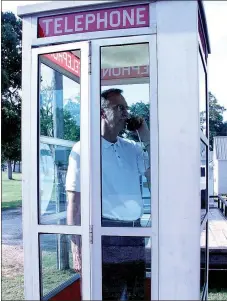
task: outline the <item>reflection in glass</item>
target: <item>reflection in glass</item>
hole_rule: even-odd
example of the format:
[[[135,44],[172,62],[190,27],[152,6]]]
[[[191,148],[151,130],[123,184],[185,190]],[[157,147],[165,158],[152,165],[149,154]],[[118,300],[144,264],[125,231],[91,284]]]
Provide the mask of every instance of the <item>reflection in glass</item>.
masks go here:
[[[208,202],[207,191],[207,153],[206,151],[207,147],[201,140],[200,143],[200,183],[201,201],[201,223],[207,211]]]
[[[119,221],[131,221],[130,227],[147,227],[151,226],[150,173],[150,114],[149,80],[149,48],[147,43],[141,44],[101,47],[101,54],[101,137],[102,151],[101,155],[102,167],[102,225],[105,226],[105,220],[111,220],[111,226],[115,226],[112,221],[116,221],[116,226],[119,226]],[[131,117],[135,117],[138,119],[132,123],[133,127],[129,127]]]
[[[200,116],[200,127],[205,136],[206,135],[207,135],[206,131],[207,123],[207,118],[206,113],[207,115],[206,105],[207,101],[206,80],[206,74],[203,65],[202,59],[200,55],[200,53],[198,57],[199,65],[199,98]]]
[[[80,243],[80,236],[74,235],[45,234],[44,234],[39,234],[40,247],[41,282],[42,292],[41,290],[42,300],[48,300],[53,298],[64,299],[64,296],[68,296],[69,300],[81,300],[80,293],[81,295],[80,286],[80,273],[75,273],[75,265],[73,261],[73,257],[71,249],[75,248],[73,241],[77,239]]]
[[[138,237],[103,236],[102,237],[102,300],[151,300],[150,292],[151,282],[151,242],[150,238]]]
[[[40,145],[40,222],[43,224],[59,224],[57,223],[66,224],[66,203],[67,198],[65,188],[66,176],[68,165],[69,156],[71,151],[71,147],[60,146],[58,145],[53,145],[41,142]],[[49,138],[50,142],[53,139]],[[41,139],[42,142],[42,136]]]
[[[68,188],[73,192],[74,177],[70,176],[75,174],[78,182],[80,177],[80,169],[75,167],[73,154],[69,157],[71,151],[74,144],[80,140],[80,51],[66,51],[57,53],[43,54],[39,56],[40,70],[40,83],[39,87],[40,107],[40,180],[40,201],[39,206],[40,218],[39,222],[46,224],[66,224],[67,197],[66,190],[66,176],[69,163],[72,162],[71,172],[69,177]],[[78,219],[77,225],[81,223]]]

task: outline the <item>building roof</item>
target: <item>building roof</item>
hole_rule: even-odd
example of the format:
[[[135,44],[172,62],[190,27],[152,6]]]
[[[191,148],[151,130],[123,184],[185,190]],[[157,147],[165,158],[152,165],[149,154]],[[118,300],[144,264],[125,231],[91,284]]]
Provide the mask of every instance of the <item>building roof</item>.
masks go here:
[[[227,160],[227,136],[216,136],[218,137],[214,137],[214,155],[217,160]]]

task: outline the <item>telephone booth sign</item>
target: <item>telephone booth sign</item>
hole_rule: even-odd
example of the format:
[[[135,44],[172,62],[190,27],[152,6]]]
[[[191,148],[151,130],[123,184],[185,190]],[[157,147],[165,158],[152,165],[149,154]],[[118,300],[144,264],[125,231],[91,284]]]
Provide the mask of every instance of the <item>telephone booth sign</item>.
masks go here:
[[[207,65],[210,48],[205,15],[202,1],[50,1],[46,3],[18,7],[18,15],[23,20],[22,86],[23,235],[24,243],[24,281],[25,300],[206,300],[208,289],[208,159],[203,167],[207,172],[201,189],[201,156],[208,158],[209,144]],[[200,236],[205,231],[205,248],[200,248]]]

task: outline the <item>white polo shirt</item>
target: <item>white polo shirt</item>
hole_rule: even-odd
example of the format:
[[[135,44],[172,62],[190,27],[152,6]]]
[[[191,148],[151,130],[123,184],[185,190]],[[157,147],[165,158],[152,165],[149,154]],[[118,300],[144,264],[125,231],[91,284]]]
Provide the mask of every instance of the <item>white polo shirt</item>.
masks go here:
[[[102,216],[110,219],[128,221],[134,221],[141,217],[143,213],[143,207],[140,184],[140,175],[144,175],[144,173],[149,166],[145,166],[145,162],[144,158],[147,157],[146,153],[134,141],[125,139],[118,137],[117,142],[115,143],[111,143],[102,138],[102,157],[101,161],[102,169]],[[74,145],[69,158],[69,164],[66,179],[66,190],[68,190],[80,192],[80,141]]]

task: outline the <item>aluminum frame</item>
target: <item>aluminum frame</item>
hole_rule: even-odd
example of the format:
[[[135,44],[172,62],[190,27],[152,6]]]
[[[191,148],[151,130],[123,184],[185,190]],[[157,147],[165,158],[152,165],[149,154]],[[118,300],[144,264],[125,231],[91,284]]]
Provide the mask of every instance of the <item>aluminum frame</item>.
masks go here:
[[[91,81],[91,105],[90,109],[91,115],[91,130],[93,134],[91,136],[91,174],[92,178],[91,183],[91,201],[92,215],[93,237],[92,260],[92,271],[96,271],[92,275],[92,298],[95,300],[102,300],[102,275],[101,236],[106,235],[137,236],[152,238],[152,256],[151,260],[152,270],[152,279],[158,276],[158,227],[157,229],[158,221],[158,190],[157,183],[158,167],[157,163],[158,153],[157,139],[152,138],[151,151],[151,160],[152,170],[151,179],[153,187],[151,194],[152,206],[152,227],[142,228],[101,227],[101,206],[97,206],[97,200],[101,200],[101,196],[100,181],[101,177],[100,140],[96,138],[100,136],[100,130],[100,68],[101,64],[100,57],[100,48],[104,46],[112,46],[142,43],[149,43],[150,79],[150,108],[151,130],[151,137],[157,137],[157,132],[158,127],[157,120],[157,73],[156,50],[156,36],[138,36],[114,39],[96,40],[92,42]],[[152,299],[156,299],[158,288],[157,283],[152,281]]]
[[[30,177],[30,201],[34,199],[34,191],[36,197],[30,206],[31,219],[29,228],[32,233],[30,239],[32,247],[30,254],[26,254],[25,262],[33,262],[32,277],[32,295],[26,293],[28,299],[40,300],[39,242],[39,234],[47,233],[70,234],[77,234],[82,236],[82,254],[83,258],[82,273],[83,277],[82,286],[83,299],[90,299],[90,241],[89,230],[90,220],[89,189],[85,188],[90,186],[88,174],[89,172],[89,151],[86,146],[89,144],[89,99],[88,95],[89,87],[89,77],[88,73],[89,67],[89,42],[79,42],[54,46],[42,47],[32,50],[32,60],[31,65],[32,69],[31,78],[31,97],[34,101],[30,109],[30,140],[35,142],[30,144],[30,152],[29,156],[31,164],[33,167]],[[38,181],[37,176],[39,173],[39,165],[37,159],[39,156],[39,141],[50,140],[39,135],[38,123],[39,113],[39,92],[38,88],[39,78],[39,62],[38,57],[40,54],[64,51],[74,50],[79,48],[81,52],[81,69],[88,70],[81,75],[81,80],[80,84],[81,90],[81,118],[83,125],[80,130],[81,132],[81,147],[83,151],[81,155],[81,198],[83,201],[81,204],[81,226],[53,225],[40,225],[38,222]],[[53,138],[57,144],[60,139]],[[67,140],[62,145],[70,144]],[[25,283],[26,288],[29,286]]]

